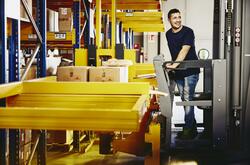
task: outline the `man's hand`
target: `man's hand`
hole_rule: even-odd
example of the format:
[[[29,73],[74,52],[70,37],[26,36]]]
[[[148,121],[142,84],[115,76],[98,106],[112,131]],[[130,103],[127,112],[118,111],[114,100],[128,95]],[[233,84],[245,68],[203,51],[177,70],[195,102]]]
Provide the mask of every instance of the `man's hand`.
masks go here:
[[[174,69],[178,67],[179,63],[176,63],[172,64],[168,63],[167,65],[166,63],[166,68],[172,70],[170,69]]]

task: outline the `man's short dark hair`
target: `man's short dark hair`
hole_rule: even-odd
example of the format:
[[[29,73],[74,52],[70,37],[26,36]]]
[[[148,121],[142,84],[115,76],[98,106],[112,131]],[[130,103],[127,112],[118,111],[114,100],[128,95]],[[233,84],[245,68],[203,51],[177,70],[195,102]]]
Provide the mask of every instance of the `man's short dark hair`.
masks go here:
[[[180,13],[180,11],[178,9],[174,8],[175,9],[171,9],[168,13],[168,19],[170,19],[171,15],[175,13]]]

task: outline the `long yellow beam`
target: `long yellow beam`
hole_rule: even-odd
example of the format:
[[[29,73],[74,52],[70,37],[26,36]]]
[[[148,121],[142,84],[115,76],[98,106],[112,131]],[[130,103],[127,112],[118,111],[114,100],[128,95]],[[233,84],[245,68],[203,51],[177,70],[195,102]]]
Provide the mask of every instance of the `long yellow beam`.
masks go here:
[[[117,4],[117,9],[120,10],[158,10],[160,9],[160,5],[158,3],[146,4],[141,3],[139,4]],[[102,8],[105,9],[111,9],[112,7],[112,5],[110,4],[102,4]]]
[[[123,24],[147,24],[145,25],[150,24],[163,24],[163,21],[161,20],[137,20],[135,21],[123,21]]]
[[[17,95],[22,93],[22,83],[20,82],[15,82],[17,83],[12,83],[0,85],[0,99],[3,98],[9,97],[10,96]]]
[[[142,29],[145,28],[145,29],[149,28],[153,29],[157,27],[157,28],[164,29],[164,25],[162,24],[156,24],[158,23],[152,24],[144,24],[146,23],[142,24],[138,23],[130,24],[124,23],[123,26],[123,28],[133,28],[131,29],[136,28],[134,29],[138,28]]]
[[[111,24],[112,22],[111,34],[112,32],[111,39],[112,42],[111,43],[112,49],[115,49],[116,43],[116,0],[112,0],[112,8],[111,12],[112,14],[112,19]]]
[[[97,48],[100,48],[101,46],[101,24],[102,26],[101,22],[102,8],[101,4],[102,0],[96,0],[96,44]]]
[[[83,130],[106,131],[138,131],[140,123],[140,120],[144,113],[145,112],[147,97],[145,94],[132,101],[134,106],[126,108],[122,108],[118,106],[114,106],[111,108],[106,108],[104,104],[102,107],[91,107],[93,108],[85,107],[72,108],[58,107],[46,107],[46,104],[43,104],[44,107],[40,107],[34,102],[27,107],[16,107],[0,108],[0,128],[10,128],[33,129],[63,130],[67,129],[74,130]],[[42,102],[46,99],[41,96],[35,99],[35,100],[40,98]],[[123,99],[129,96],[117,96],[117,98],[121,98]],[[16,100],[14,100],[14,105],[17,105]],[[61,103],[65,100],[60,100]],[[98,96],[101,98],[103,96]],[[133,98],[135,96],[130,96]],[[117,103],[113,103],[114,105]],[[116,104],[119,105],[120,103]]]
[[[0,108],[0,128],[9,128],[32,129],[37,129],[60,130],[67,130],[65,129],[74,130],[82,130],[105,131],[138,131],[139,127],[139,112],[128,109],[126,111],[118,109],[113,109],[109,111],[101,109],[86,109],[54,108],[35,108]]]
[[[150,88],[149,83],[118,83],[112,82],[108,83],[98,82],[85,82],[87,83],[81,82],[23,82],[23,93],[34,93],[32,94],[38,93],[43,94],[41,93],[54,94],[90,94],[88,95],[95,94],[102,94],[106,95],[110,94],[131,95],[135,95],[148,94]]]
[[[156,27],[154,28],[150,27],[146,27],[148,28],[133,28],[131,29],[135,32],[164,32],[164,28],[158,27],[160,28]]]
[[[15,97],[11,97],[7,99],[7,106],[16,107],[49,107],[60,108],[58,107],[65,108],[93,108],[114,109],[128,109],[132,108],[139,96],[109,95],[75,95],[53,94],[22,94]]]
[[[105,82],[107,83],[99,82],[52,82],[54,81],[54,77],[50,77],[52,78],[44,79],[40,79],[36,81],[31,80],[33,81],[19,82],[0,85],[0,98],[4,98],[24,93],[30,93],[37,94],[35,93],[43,94],[41,93],[58,94],[98,94],[98,95],[102,94],[106,95],[111,94],[125,95],[123,94],[130,95],[135,95],[148,94],[149,89],[150,87],[148,83],[127,83]],[[45,81],[49,79],[49,82]]]
[[[160,12],[133,12],[129,13],[125,12],[117,12],[117,18],[122,18],[137,17],[151,17],[149,18],[158,17],[162,17],[163,15],[163,13],[159,11]]]

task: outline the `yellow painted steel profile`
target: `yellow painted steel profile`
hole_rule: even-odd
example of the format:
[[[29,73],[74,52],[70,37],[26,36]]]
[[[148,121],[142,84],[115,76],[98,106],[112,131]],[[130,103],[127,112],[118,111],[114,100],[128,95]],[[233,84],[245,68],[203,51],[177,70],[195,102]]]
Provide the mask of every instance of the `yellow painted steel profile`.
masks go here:
[[[102,25],[101,21],[102,9],[102,4],[101,6],[102,0],[96,0],[96,44],[97,48],[101,48],[101,25]]]
[[[91,95],[96,94],[119,94],[134,95],[149,94],[149,90],[150,86],[149,83],[126,83],[108,82],[102,83],[104,82],[23,82],[23,93],[35,93],[46,94],[44,93],[51,94],[87,94]]]
[[[21,82],[14,82],[16,83],[12,83],[0,85],[0,99],[15,95],[21,94],[22,92],[23,87]]]
[[[88,64],[87,59],[88,55],[88,51],[87,49],[83,49],[79,48],[81,49],[75,49],[75,66],[87,66]]]
[[[116,44],[116,0],[112,0],[112,8],[111,12],[112,18],[111,24],[112,22],[112,26],[111,33],[112,31],[111,40],[112,41],[111,44],[112,48],[114,51]]]
[[[148,99],[149,85],[148,83],[91,83],[55,82],[32,81],[28,82],[16,83],[4,85],[0,85],[0,89],[6,89],[2,97],[9,97],[6,99],[8,108],[0,108],[0,128],[40,129],[65,130],[65,129],[78,130],[111,131],[138,131],[141,118],[144,114]]]
[[[22,108],[16,108],[11,107],[7,108],[0,108],[0,118],[1,122],[0,124],[0,128],[10,128],[33,129],[37,129],[60,130],[83,130],[106,131],[138,131],[139,127],[139,115],[138,111],[133,111],[130,109],[125,110],[115,109],[110,110],[98,109],[93,109],[85,108],[87,109],[65,108],[35,108],[28,107]]]
[[[157,84],[157,82],[155,78],[139,78],[140,75],[150,74],[154,74],[155,72],[153,64],[136,64],[129,67],[129,82],[149,82],[151,85],[156,86]]]

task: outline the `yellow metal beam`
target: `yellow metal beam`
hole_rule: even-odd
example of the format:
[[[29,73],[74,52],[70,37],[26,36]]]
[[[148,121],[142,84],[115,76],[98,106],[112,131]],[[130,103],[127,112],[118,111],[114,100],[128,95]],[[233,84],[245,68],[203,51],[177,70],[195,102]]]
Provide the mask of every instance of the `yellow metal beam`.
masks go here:
[[[38,94],[35,95],[31,94],[24,94],[20,96],[11,98],[7,100],[9,108],[0,108],[0,128],[10,128],[33,129],[63,130],[67,129],[72,130],[83,130],[106,131],[139,131],[140,120],[143,115],[145,106],[147,101],[147,95],[135,96],[128,95],[124,96],[118,95],[105,97],[101,95],[92,96],[90,95],[86,96],[77,95],[73,96],[71,95],[67,96],[63,95],[59,97],[53,94],[51,96]],[[89,102],[91,99],[102,106],[93,107],[91,108],[85,105],[81,107],[72,106],[78,102]],[[46,104],[47,101],[56,102],[60,107],[56,107]],[[70,107],[58,104],[68,101],[72,101]],[[26,101],[34,100],[26,105],[19,103],[19,100]],[[107,108],[105,104],[102,104],[106,101],[113,105],[108,106]],[[9,107],[12,106],[19,106],[19,104],[26,107]],[[121,106],[121,102],[130,106]],[[39,104],[35,101],[40,100]]]
[[[66,94],[68,95],[62,94],[21,94],[17,96],[16,96],[9,100],[9,101],[14,103],[14,104],[19,101],[27,101],[34,100],[32,101],[51,102],[62,102],[66,101],[73,102],[88,102],[86,103],[93,102],[98,102],[95,104],[97,104],[100,102],[124,103],[131,103],[136,101],[140,96],[141,95],[76,95]],[[32,106],[34,105],[29,105]]]
[[[47,76],[49,77],[39,78],[30,80],[26,80],[24,81],[31,82],[55,82],[57,78],[56,76]]]
[[[102,17],[101,19],[102,11],[102,5],[101,7],[102,0],[96,0],[96,44],[97,48],[101,48],[101,27],[102,23],[101,25],[101,21]]]
[[[0,85],[0,99],[3,98],[9,97],[10,96],[17,95],[22,93],[22,83],[20,82],[15,82],[17,83],[12,83]]]
[[[112,26],[111,30],[112,34],[111,37],[112,41],[111,43],[112,49],[115,49],[116,41],[116,0],[112,0],[112,8],[111,12],[112,14],[111,18],[112,16],[112,20],[111,23],[112,21]]]
[[[87,109],[53,108],[18,108],[14,108],[0,108],[0,128],[9,128],[32,129],[36,129],[59,130],[82,130],[105,131],[138,131],[139,127],[139,115],[138,111],[133,111],[129,109],[125,110],[115,109],[110,110],[96,109]]]
[[[123,22],[128,21],[151,21],[158,20],[158,21],[163,19],[160,17],[125,17],[123,18],[119,18],[118,20]]]
[[[110,95],[77,95],[51,94],[22,94],[15,97],[11,97],[7,99],[7,105],[13,107],[34,107],[34,104],[36,107],[40,107],[69,108],[90,108],[117,109],[131,109],[136,101],[139,97],[139,94],[138,96]]]
[[[136,50],[134,49],[124,49],[124,59],[131,60],[133,63],[134,65],[136,62]]]
[[[157,28],[155,27],[162,29],[164,29],[164,25],[162,23],[158,24],[156,23],[152,24],[144,23],[143,24],[137,23],[130,24],[124,23],[123,26],[125,28],[130,28],[134,29],[132,28],[138,29],[136,28],[140,29],[138,28],[142,29],[145,28],[146,29],[150,29],[148,28],[152,29]]]
[[[159,18],[160,16],[160,19],[163,15],[163,13],[161,12],[133,12],[129,13],[125,12],[117,12],[117,18],[123,18],[138,17],[143,17],[141,18],[146,17],[152,18],[156,17]]]
[[[129,67],[129,82],[148,82],[152,85],[156,86],[157,84],[157,83],[156,79],[141,79],[135,78],[139,75],[148,74],[156,73],[155,72],[153,64],[136,64]]]
[[[47,41],[61,42],[61,41],[63,42],[68,41],[72,42],[73,45],[75,42],[75,30],[72,30],[72,32],[47,32]],[[34,34],[32,34],[32,30],[30,33],[22,33],[21,36],[21,40],[24,41],[36,41],[36,38],[33,38],[37,36]]]
[[[148,95],[150,86],[149,83],[126,83],[108,82],[102,83],[104,82],[23,82],[23,93],[38,93],[43,94],[41,93],[54,94],[116,94],[139,95],[144,94]]]
[[[133,28],[131,29],[135,32],[163,32],[166,30],[164,28],[158,27],[160,28],[156,27],[154,28],[150,27],[152,28],[148,27],[146,28]]]
[[[153,3],[147,4],[140,3],[136,4],[117,4],[117,9],[120,10],[159,10],[160,8],[160,7],[159,3]],[[102,7],[104,9],[109,9],[109,11],[112,7],[112,5],[110,4],[103,4]]]
[[[143,20],[129,21],[125,21],[127,20],[123,21],[123,24],[129,25],[130,23],[130,25],[137,24],[147,24],[145,25],[150,24],[163,24],[163,21],[161,20]]]
[[[87,58],[88,54],[87,49],[83,49],[79,48],[81,49],[75,49],[75,66],[86,66],[88,65]]]
[[[96,60],[97,66],[101,66],[101,61],[99,56],[104,55],[109,55],[113,57],[111,58],[115,58],[115,49],[97,49],[97,59],[96,57],[97,62]]]
[[[113,57],[114,59],[115,55],[115,49],[98,49],[97,52],[97,56],[104,55],[109,55]]]

